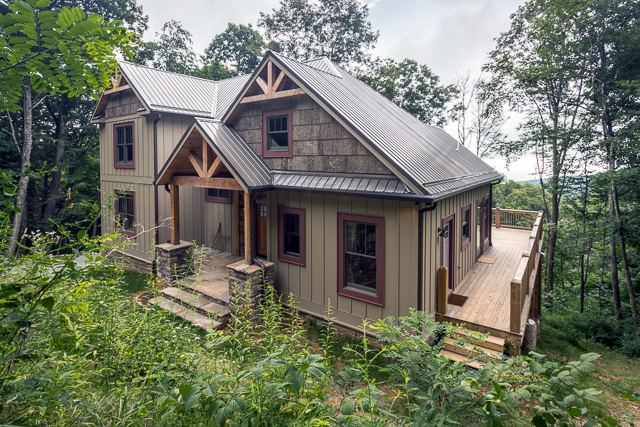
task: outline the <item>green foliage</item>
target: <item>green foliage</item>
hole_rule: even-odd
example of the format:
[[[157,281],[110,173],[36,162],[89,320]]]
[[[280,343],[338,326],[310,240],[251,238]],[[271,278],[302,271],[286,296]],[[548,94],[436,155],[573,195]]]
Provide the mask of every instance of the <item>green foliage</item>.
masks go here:
[[[356,0],[321,0],[314,2],[307,0],[280,0],[280,9],[273,9],[271,14],[260,13],[258,26],[264,30],[266,38],[269,42],[269,48],[273,48],[294,59],[306,60],[323,55],[343,66],[366,62],[374,45],[377,41],[379,33],[373,31],[368,18],[369,13],[368,6]]]
[[[498,207],[505,209],[537,211],[544,210],[544,205],[542,189],[539,185],[528,183],[521,183],[511,180],[501,182],[501,183],[493,187],[493,197],[492,195],[493,208]]]
[[[202,60],[206,66],[211,66],[215,64],[221,64],[229,70],[230,75],[250,74],[256,69],[263,54],[265,44],[261,35],[252,28],[251,24],[247,25],[229,23],[227,29],[223,32],[215,36],[209,45],[205,50]]]
[[[154,68],[189,75],[195,72],[197,66],[196,62],[197,58],[193,50],[192,34],[183,28],[181,22],[174,20],[170,20],[164,24],[155,41],[146,43],[145,49],[152,53],[151,63]]]

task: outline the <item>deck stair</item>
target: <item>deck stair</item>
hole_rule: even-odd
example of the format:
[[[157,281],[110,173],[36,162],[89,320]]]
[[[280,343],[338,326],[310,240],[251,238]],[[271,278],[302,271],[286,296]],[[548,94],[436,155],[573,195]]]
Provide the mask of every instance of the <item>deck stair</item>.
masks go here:
[[[489,336],[483,342],[477,342],[465,329],[461,329],[457,334],[452,337],[446,338],[442,349],[439,354],[440,356],[447,357],[456,362],[462,362],[475,369],[479,369],[488,362],[501,362],[504,349],[504,339],[493,336]],[[486,354],[478,360],[470,360],[482,353]]]

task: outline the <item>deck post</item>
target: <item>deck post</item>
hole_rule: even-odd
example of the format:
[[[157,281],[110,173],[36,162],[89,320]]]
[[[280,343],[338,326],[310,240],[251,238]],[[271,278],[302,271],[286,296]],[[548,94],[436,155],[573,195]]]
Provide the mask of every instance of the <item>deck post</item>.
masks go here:
[[[495,212],[495,227],[498,229],[500,229],[501,219],[501,209],[498,207],[496,207]]]
[[[438,277],[437,300],[437,312],[441,314],[446,315],[447,310],[448,288],[448,268],[441,266],[438,271]]]
[[[252,264],[252,257],[251,226],[251,200],[250,193],[246,192],[244,194],[244,234],[245,264],[250,265]]]
[[[520,334],[522,307],[522,284],[517,282],[518,281],[512,280],[510,286],[511,286],[510,293],[510,331],[516,333]]]
[[[179,200],[179,185],[170,185],[170,203],[171,225],[171,245],[180,245],[180,223]]]

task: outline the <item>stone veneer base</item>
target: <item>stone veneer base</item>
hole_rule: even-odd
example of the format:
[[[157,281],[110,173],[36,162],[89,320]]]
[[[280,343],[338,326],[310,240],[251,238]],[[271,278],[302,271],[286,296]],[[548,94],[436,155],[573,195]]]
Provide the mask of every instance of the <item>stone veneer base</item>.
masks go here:
[[[167,243],[156,245],[156,270],[157,278],[163,282],[162,286],[170,286],[177,278],[185,275],[190,269],[189,251],[192,247],[192,243],[184,241],[177,245]]]
[[[254,314],[257,314],[257,308],[263,293],[262,272],[262,267],[258,265],[247,265],[244,261],[240,261],[227,266],[229,271],[229,307],[232,312],[236,311],[247,305],[254,309]],[[273,286],[275,282],[275,267],[274,263],[267,261],[263,261],[264,267],[264,274],[266,282]]]
[[[105,259],[104,264],[110,265],[121,266],[126,270],[135,271],[144,274],[148,274],[152,272],[152,261],[143,259],[118,251],[111,253],[111,255]]]

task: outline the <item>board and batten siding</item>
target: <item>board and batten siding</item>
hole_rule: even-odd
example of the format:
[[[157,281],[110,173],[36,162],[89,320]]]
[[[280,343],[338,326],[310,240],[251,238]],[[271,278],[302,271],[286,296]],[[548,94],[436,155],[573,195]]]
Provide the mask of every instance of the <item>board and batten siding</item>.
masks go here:
[[[439,201],[437,208],[429,212],[423,212],[424,219],[423,228],[423,266],[422,271],[423,277],[422,281],[425,291],[423,295],[423,308],[429,313],[436,313],[437,272],[442,263],[442,244],[441,239],[438,235],[438,228],[442,226],[442,220],[455,212],[455,234],[454,238],[456,271],[455,276],[455,285],[459,284],[476,262],[476,201],[490,193],[490,185],[484,185]],[[462,246],[462,209],[471,203],[471,223],[470,232],[471,242],[463,251]]]
[[[365,318],[373,321],[392,315],[396,317],[409,315],[409,308],[416,306],[418,279],[418,209],[414,203],[392,200],[277,191],[267,193],[268,219],[268,259],[276,264],[276,286],[283,295],[294,294],[298,308],[321,318],[326,315],[326,307],[330,301],[333,317],[339,322],[357,329]],[[337,295],[337,266],[338,212],[385,217],[385,292],[384,307]],[[306,265],[304,267],[277,260],[278,206],[305,208]]]

